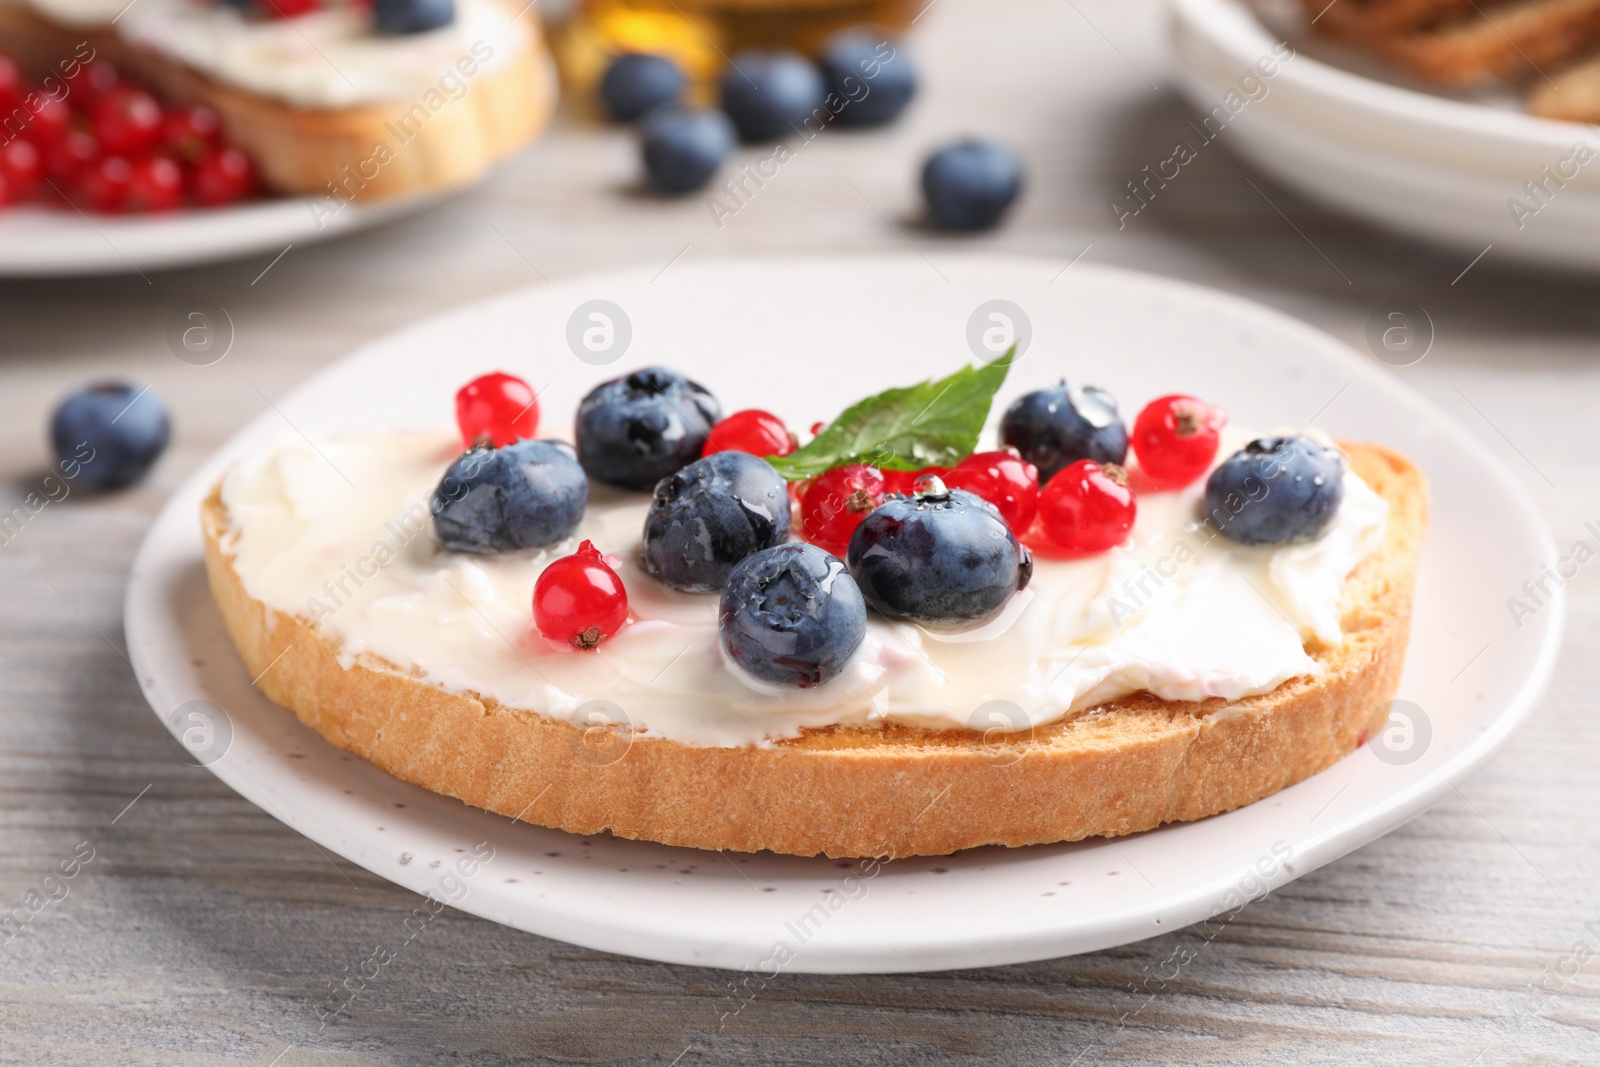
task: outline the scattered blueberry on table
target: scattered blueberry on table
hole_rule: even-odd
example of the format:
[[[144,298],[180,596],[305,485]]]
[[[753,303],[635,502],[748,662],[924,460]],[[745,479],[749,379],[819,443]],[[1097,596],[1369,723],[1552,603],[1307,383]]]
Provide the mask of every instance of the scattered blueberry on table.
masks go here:
[[[60,469],[93,488],[112,489],[130,485],[144,477],[165,449],[170,438],[170,420],[162,403],[147,389],[141,390],[124,383],[105,383],[85,388],[66,399],[54,412],[50,429],[52,444]]]
[[[666,108],[649,113],[640,121],[639,132],[640,149],[646,174],[651,185],[660,192],[671,195],[680,195],[704,187],[732,150],[736,140],[735,129],[727,116],[718,111],[691,112]]]
[[[719,607],[719,628],[722,647],[729,659],[756,679],[779,686],[811,688],[838,676],[865,637],[866,606],[858,586],[838,558],[813,545],[793,541],[748,556],[733,569],[722,592]]]
[[[721,79],[721,104],[744,142],[765,141],[794,134],[823,104],[826,91],[822,75],[814,64],[797,53],[787,50],[770,52],[744,51],[733,58]]]
[[[915,65],[904,50],[876,35],[860,30],[849,30],[828,41],[820,63],[829,90],[845,102],[836,117],[842,125],[866,128],[886,125],[895,120],[915,95],[917,84]]]
[[[626,123],[634,121],[653,109],[677,102],[685,86],[684,74],[671,60],[663,56],[644,53],[623,53],[611,61],[601,80],[598,92],[602,105],[613,120]]]
[[[939,228],[959,230],[976,230],[989,228],[997,224],[1021,191],[1023,180],[1020,162],[1010,150],[992,143],[969,139],[947,146],[931,155],[923,168],[921,181],[930,223]]]

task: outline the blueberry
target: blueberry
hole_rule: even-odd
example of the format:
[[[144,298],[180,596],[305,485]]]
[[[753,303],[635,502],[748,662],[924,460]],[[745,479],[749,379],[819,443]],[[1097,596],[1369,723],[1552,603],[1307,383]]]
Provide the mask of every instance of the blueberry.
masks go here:
[[[730,451],[711,454],[662,479],[656,488],[643,531],[642,569],[683,592],[707,592],[722,588],[733,568],[748,556],[787,541],[790,528],[790,500],[784,479],[765,460],[747,453]]]
[[[444,547],[452,551],[483,555],[547,547],[570,537],[584,516],[588,498],[588,482],[569,445],[559,441],[523,440],[501,448],[478,447],[465,452],[449,468],[430,498],[435,530]]]
[[[1027,393],[1009,405],[1002,418],[1000,430],[1003,443],[1018,450],[1023,458],[1039,467],[1041,483],[1047,482],[1059,470],[1082,458],[1101,463],[1124,464],[1128,449],[1128,431],[1118,416],[1116,401],[1110,393],[1093,386],[1071,391],[1064,380],[1060,385]]]
[[[830,91],[844,102],[837,119],[846,126],[867,127],[882,126],[893,121],[914,96],[917,85],[915,67],[906,53],[883,39],[857,29],[838,35],[828,43],[821,61],[821,67]]]
[[[814,688],[839,674],[865,637],[866,609],[861,592],[842,561],[814,545],[794,541],[746,556],[730,573],[720,601],[719,626],[722,647],[727,656],[749,674],[762,681],[789,687]]]
[[[1256,439],[1220,463],[1207,480],[1205,495],[1206,514],[1224,536],[1243,544],[1278,544],[1313,540],[1322,534],[1335,519],[1343,497],[1344,455],[1335,448],[1322,445],[1307,437],[1298,435]]]
[[[986,142],[967,140],[941,149],[928,158],[921,179],[930,222],[939,228],[968,230],[985,229],[995,225],[1014,201],[1022,188],[1022,173],[1019,161],[1008,149]]]
[[[650,112],[639,124],[641,154],[646,174],[652,186],[660,192],[671,195],[680,195],[702,187],[717,170],[734,146],[735,136],[732,124],[720,111],[688,112],[669,107]]]
[[[793,133],[822,106],[826,94],[822,75],[810,61],[791,51],[762,52],[746,51],[738,54],[723,75],[721,82],[721,104],[745,142],[772,140]]]
[[[872,512],[856,527],[847,552],[849,569],[869,604],[885,616],[904,617],[940,627],[979,620],[994,613],[1030,580],[1033,566],[1031,553],[1019,543],[995,507],[965,490],[948,490],[934,477],[926,492],[913,497],[893,497]]]
[[[69,478],[77,478],[90,487],[105,489],[125,487],[141,479],[163,452],[170,438],[170,422],[163,404],[151,393],[123,383],[106,383],[87,388],[70,396],[54,411],[50,431],[59,470]]]
[[[700,455],[711,427],[721,418],[721,405],[705,388],[669,368],[648,367],[599,385],[580,402],[575,430],[578,460],[591,478],[602,483],[633,490],[651,490],[664,477],[686,466]]]
[[[454,0],[374,0],[373,7],[374,26],[379,34],[396,36],[416,34],[438,29],[455,21],[455,9]]]
[[[603,75],[599,88],[600,100],[614,121],[632,122],[654,108],[677,101],[685,85],[684,75],[671,60],[663,56],[641,53],[625,53],[614,58]]]

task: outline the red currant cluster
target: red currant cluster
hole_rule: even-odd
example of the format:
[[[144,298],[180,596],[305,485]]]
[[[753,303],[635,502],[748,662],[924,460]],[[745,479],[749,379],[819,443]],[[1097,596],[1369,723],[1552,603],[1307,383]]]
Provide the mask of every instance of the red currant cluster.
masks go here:
[[[255,169],[247,154],[225,143],[216,111],[197,104],[165,109],[151,93],[124,81],[114,67],[100,59],[69,63],[53,94],[26,83],[16,62],[0,53],[0,197],[0,207],[36,199],[59,201],[62,197],[83,210],[110,214],[170,211],[186,204],[221,206],[248,198],[256,188]]]
[[[1019,538],[1038,540],[1041,535],[1051,546],[1070,553],[1100,552],[1124,542],[1137,515],[1135,488],[1146,491],[1178,490],[1202,476],[1215,458],[1226,413],[1193,397],[1173,395],[1153,401],[1138,415],[1130,443],[1139,465],[1131,473],[1116,465],[1080,460],[1065,467],[1041,487],[1037,468],[1012,450],[973,453],[952,469],[933,467],[913,472],[883,470],[863,463],[834,468],[794,488],[801,534],[809,541],[842,558],[857,525],[889,496],[913,494],[922,479],[936,475],[947,488],[967,490],[994,505]],[[736,419],[759,414],[765,421],[762,435],[733,435],[723,445],[762,455],[785,454],[793,447],[769,448],[773,440],[792,441],[780,421],[766,412],[742,412],[720,423],[713,435]]]

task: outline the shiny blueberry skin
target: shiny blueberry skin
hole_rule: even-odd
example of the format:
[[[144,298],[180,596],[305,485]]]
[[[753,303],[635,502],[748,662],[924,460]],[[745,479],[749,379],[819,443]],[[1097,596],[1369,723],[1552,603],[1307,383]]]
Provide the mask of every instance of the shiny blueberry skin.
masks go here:
[[[951,626],[982,619],[998,611],[1010,597],[1028,584],[1033,568],[1031,553],[1019,543],[994,506],[961,489],[890,499],[865,517],[853,534],[847,552],[848,566],[867,602],[884,616],[907,618],[934,626]]]
[[[388,35],[408,35],[426,32],[451,24],[455,19],[454,0],[374,0],[373,7],[374,26],[378,33]]]
[[[92,488],[109,489],[125,487],[141,479],[163,452],[170,438],[170,422],[163,404],[151,393],[123,383],[106,383],[87,388],[69,397],[54,411],[50,431],[60,473]]]
[[[996,225],[1021,191],[1023,178],[1019,160],[1010,150],[991,143],[969,140],[940,149],[927,160],[922,173],[922,185],[930,223],[939,228],[961,230],[985,229]]]
[[[1322,445],[1307,437],[1295,435],[1257,439],[1221,462],[1207,480],[1205,495],[1206,517],[1213,522],[1224,536],[1246,545],[1279,544],[1308,541],[1317,538],[1333,523],[1343,499],[1344,456],[1335,448]]]
[[[626,53],[616,57],[607,68],[599,86],[600,99],[608,114],[617,122],[632,122],[654,108],[677,101],[684,87],[685,78],[677,66],[667,57],[644,53]]]
[[[668,107],[651,112],[642,119],[638,127],[642,157],[646,175],[652,187],[665,195],[682,195],[704,186],[733,149],[736,140],[733,125],[725,115],[717,111],[688,112]]]
[[[848,31],[835,37],[828,43],[820,64],[828,89],[844,103],[837,116],[841,124],[854,127],[873,127],[886,125],[896,119],[915,94],[917,86],[916,68],[904,49],[881,38],[859,31]]]
[[[791,507],[786,482],[765,460],[747,453],[730,451],[710,454],[659,481],[643,531],[642,569],[682,592],[709,592],[722,588],[733,568],[749,555],[785,542],[790,531]]]
[[[757,679],[782,686],[808,689],[838,676],[865,637],[866,609],[862,594],[841,560],[808,543],[792,542],[767,549],[745,558],[730,574],[720,600],[719,627],[723,651],[738,666]]]
[[[791,51],[764,52],[744,51],[736,56],[721,79],[721,105],[745,142],[765,141],[792,135],[823,105],[826,90],[822,74],[809,60]]]
[[[547,547],[570,537],[585,514],[589,483],[570,446],[560,441],[525,440],[497,449],[478,447],[463,453],[446,472],[430,499],[435,531],[446,550],[484,555]]]
[[[1041,485],[1063,468],[1083,458],[1100,463],[1124,464],[1128,449],[1128,433],[1117,412],[1116,400],[1110,393],[1093,386],[1071,391],[1064,380],[1060,385],[1027,393],[1009,405],[1002,418],[1000,430],[1003,444],[1017,449],[1023,458],[1039,467]]]
[[[661,479],[698,459],[712,426],[721,418],[721,405],[705,388],[668,368],[651,366],[599,385],[580,402],[575,431],[578,460],[591,479],[621,488],[643,491],[652,490]]]

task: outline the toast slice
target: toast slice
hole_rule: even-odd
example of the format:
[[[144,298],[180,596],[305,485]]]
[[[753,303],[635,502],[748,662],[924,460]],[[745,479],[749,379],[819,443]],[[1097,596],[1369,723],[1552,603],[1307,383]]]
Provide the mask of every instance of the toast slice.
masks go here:
[[[1590,51],[1600,42],[1600,0],[1515,0],[1494,5],[1473,3],[1463,12],[1440,0],[1435,17],[1409,25],[1399,25],[1387,30],[1369,29],[1377,20],[1360,18],[1369,7],[1376,12],[1377,5],[1367,5],[1330,23],[1333,12],[1350,0],[1341,0],[1318,21],[1331,32],[1345,32],[1388,60],[1428,80],[1454,87],[1467,87],[1501,79],[1515,80],[1558,66]],[[1423,0],[1405,0],[1410,14],[1421,14]],[[1346,31],[1341,28],[1352,23],[1361,29]]]
[[[219,113],[227,138],[253,157],[265,187],[280,194],[335,197],[340,201],[364,201],[422,193],[472,181],[533,138],[547,124],[554,107],[556,81],[534,18],[526,18],[529,46],[505,64],[475,75],[466,94],[432,111],[416,113],[414,100],[331,108],[300,107],[228,86],[158,52],[128,44],[112,27],[76,28],[55,24],[18,3],[0,0],[0,42],[33,76],[40,76],[86,41],[99,54],[171,102],[208,104]],[[380,162],[376,146],[389,148]]]
[[[1385,542],[1347,578],[1340,645],[1310,650],[1322,670],[1238,702],[1168,702],[1140,692],[1046,726],[998,750],[973,730],[928,731],[897,725],[813,729],[797,739],[735,748],[697,747],[667,739],[601,737],[623,754],[592,758],[596,738],[565,722],[422,682],[402,666],[364,657],[343,668],[336,647],[306,622],[252,599],[233,567],[227,547],[230,522],[217,487],[202,506],[206,567],[213,595],[246,667],[265,694],[333,743],[405,781],[491,811],[579,834],[610,833],[682,846],[837,857],[939,855],[989,843],[1012,846],[1122,835],[1236,809],[1323,770],[1363,743],[1397,688],[1407,643],[1414,574],[1426,521],[1426,486],[1420,471],[1402,456],[1377,446],[1345,444],[1353,468],[1390,506]]]
[[[1586,60],[1552,75],[1553,81],[1540,80],[1532,85],[1527,95],[1527,106],[1531,114],[1546,118],[1586,123],[1600,122],[1600,55]]]
[[[1481,9],[1493,7],[1508,0],[1331,0],[1301,0],[1306,16],[1322,31],[1352,40],[1361,41],[1392,34],[1416,31],[1445,20],[1467,16]]]

